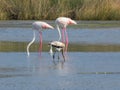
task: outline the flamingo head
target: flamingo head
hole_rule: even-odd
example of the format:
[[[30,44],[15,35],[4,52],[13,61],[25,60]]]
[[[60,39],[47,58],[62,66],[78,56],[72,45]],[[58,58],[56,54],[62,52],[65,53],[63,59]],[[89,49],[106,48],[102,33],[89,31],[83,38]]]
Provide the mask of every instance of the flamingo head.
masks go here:
[[[54,27],[46,23],[43,23],[41,27],[43,28],[41,29],[54,29]]]
[[[32,28],[35,30],[42,31],[42,29],[54,29],[53,26],[50,25],[45,22],[40,21],[36,21],[35,23],[34,21]]]
[[[61,17],[57,18],[55,22],[57,23],[55,24],[57,24],[62,28],[69,26],[67,25],[72,25],[77,24],[75,21],[70,18],[66,17]]]
[[[69,18],[68,22],[68,26],[70,24],[71,25],[75,24],[76,25],[78,23],[73,20]]]

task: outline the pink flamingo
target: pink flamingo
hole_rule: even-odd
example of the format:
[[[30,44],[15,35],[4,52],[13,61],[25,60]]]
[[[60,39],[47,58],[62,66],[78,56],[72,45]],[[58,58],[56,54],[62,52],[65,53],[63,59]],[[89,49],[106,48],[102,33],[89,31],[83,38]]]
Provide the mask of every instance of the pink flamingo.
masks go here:
[[[29,56],[30,55],[29,50],[29,48],[35,40],[35,30],[39,31],[40,37],[40,47],[39,48],[40,54],[41,56],[42,46],[42,30],[45,29],[55,29],[53,27],[45,22],[39,21],[37,21],[32,24],[33,34],[33,38],[31,42],[27,45],[27,55]]]
[[[62,42],[65,43],[65,50],[67,53],[68,43],[69,45],[68,35],[66,31],[66,27],[69,25],[77,24],[75,21],[70,18],[66,17],[61,17],[57,18],[55,22],[57,27],[57,29],[59,33],[59,40],[57,41],[60,41],[61,39],[61,33],[60,29],[62,29],[62,38]]]
[[[53,58],[54,61],[55,57],[55,53],[58,52],[58,61],[59,59],[59,53],[61,50],[62,54],[64,61],[65,61],[64,51],[67,51],[68,43],[68,36],[66,30],[67,25],[73,24],[77,24],[75,21],[69,18],[65,17],[60,17],[58,18],[57,18],[55,22],[56,24],[59,35],[59,37],[58,41],[53,41],[49,43],[50,47],[50,54]],[[60,41],[61,39],[61,33],[60,29],[62,29],[62,42]],[[53,51],[54,49],[54,53]]]

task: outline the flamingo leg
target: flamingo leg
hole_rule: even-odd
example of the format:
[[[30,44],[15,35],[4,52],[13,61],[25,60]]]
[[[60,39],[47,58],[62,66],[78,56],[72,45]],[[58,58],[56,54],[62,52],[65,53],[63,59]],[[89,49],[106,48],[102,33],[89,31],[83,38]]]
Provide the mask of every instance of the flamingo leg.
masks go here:
[[[42,47],[42,32],[40,30],[39,35],[40,41],[39,45],[39,49],[40,55],[41,57]]]
[[[59,50],[58,52],[58,62],[60,58],[59,54]]]
[[[65,36],[64,27],[62,30],[62,42],[65,43]]]
[[[62,55],[65,63],[65,61],[64,50],[62,48]]]
[[[53,62],[55,59],[56,50],[53,55]]]
[[[65,52],[67,52],[69,42],[68,38],[68,34],[67,33],[66,28],[64,28],[65,37],[65,41],[66,47],[65,48]]]

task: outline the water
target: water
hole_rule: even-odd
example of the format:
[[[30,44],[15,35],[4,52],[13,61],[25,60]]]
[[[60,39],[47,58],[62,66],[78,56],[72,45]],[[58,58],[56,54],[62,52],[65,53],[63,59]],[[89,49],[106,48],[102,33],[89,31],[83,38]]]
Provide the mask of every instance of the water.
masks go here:
[[[45,46],[43,47],[48,48],[48,49],[45,50],[43,49],[42,57],[39,57],[39,55],[37,51],[38,47],[36,47],[38,44],[38,36],[36,41],[31,50],[32,51],[30,57],[27,57],[26,50],[26,46],[28,43],[32,38],[32,31],[30,26],[32,21],[31,22],[27,21],[25,21],[25,26],[22,21],[18,22],[14,25],[15,21],[9,21],[13,24],[9,24],[7,20],[7,22],[0,22],[1,26],[0,31],[0,82],[0,90],[119,90],[120,88],[120,51],[119,47],[120,43],[119,39],[120,37],[120,30],[119,26],[110,26],[112,25],[103,28],[103,25],[96,28],[97,27],[88,27],[84,28],[81,26],[77,26],[77,28],[73,27],[69,27],[68,33],[69,37],[70,44],[66,62],[63,62],[62,56],[58,62],[57,58],[55,64],[48,52],[49,49],[49,48],[46,44],[50,41],[56,39],[57,35],[57,31],[49,30],[43,31],[43,39]],[[77,46],[81,46],[83,48],[81,48]],[[36,31],[37,37],[38,35]],[[72,49],[70,48],[74,48],[74,50]],[[86,25],[86,21],[85,24],[83,25]],[[87,25],[89,25],[88,22]],[[75,50],[78,49],[80,50]]]
[[[69,53],[69,60],[68,60],[64,63],[61,62],[61,61],[56,64],[53,63],[52,60],[48,54],[47,52],[43,53],[43,55],[42,59],[39,58],[37,53],[32,53],[31,57],[29,58],[26,57],[26,53],[20,53],[12,52],[10,53],[0,53],[0,89],[3,90],[22,90],[20,89],[27,90],[40,90],[38,89],[47,90],[51,90],[49,89],[56,90],[74,90],[72,89],[79,90],[87,90],[85,89],[92,90],[102,90],[119,90],[120,86],[120,63],[119,59],[120,57],[120,53],[116,53],[110,52],[105,53],[101,52],[95,53],[87,52],[89,53],[79,52],[75,52]]]
[[[86,29],[85,27],[84,29],[82,28],[77,29],[71,28],[67,30],[69,38],[69,41],[75,43],[73,42],[77,43],[76,42],[78,43],[93,44],[120,44],[120,39],[119,41],[120,35],[119,35],[120,33],[120,28],[93,28],[95,29],[91,28],[90,29],[88,28]],[[7,28],[0,28],[0,40],[3,41],[15,41],[19,42],[26,41],[30,41],[32,38],[33,33],[31,28],[14,28],[11,27]],[[53,40],[57,40],[58,36],[58,34],[57,30],[44,30],[43,33],[43,38],[44,42],[52,41]],[[37,31],[36,34],[37,40],[35,41],[38,41],[38,35],[39,35]]]

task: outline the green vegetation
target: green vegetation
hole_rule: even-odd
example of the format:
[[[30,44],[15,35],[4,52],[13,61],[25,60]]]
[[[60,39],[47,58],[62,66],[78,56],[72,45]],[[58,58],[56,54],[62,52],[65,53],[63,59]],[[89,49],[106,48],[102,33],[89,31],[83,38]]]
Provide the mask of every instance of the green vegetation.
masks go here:
[[[65,16],[69,17],[73,19],[82,20],[120,20],[120,0],[0,0],[0,20],[12,20],[10,19],[19,20],[31,20],[44,19],[50,20],[55,19],[60,16]]]
[[[73,52],[120,52],[120,45],[108,45],[100,44],[102,45],[98,44],[85,44],[75,43],[71,43],[70,45],[69,43],[68,51]],[[30,42],[16,42],[4,41],[0,41],[0,52],[26,52],[26,50],[27,44]],[[32,44],[30,48],[30,52],[38,52],[39,47],[39,43],[35,43],[33,44]],[[42,51],[44,52],[48,52],[50,48],[48,45],[47,41],[46,43],[43,43],[43,46]]]

